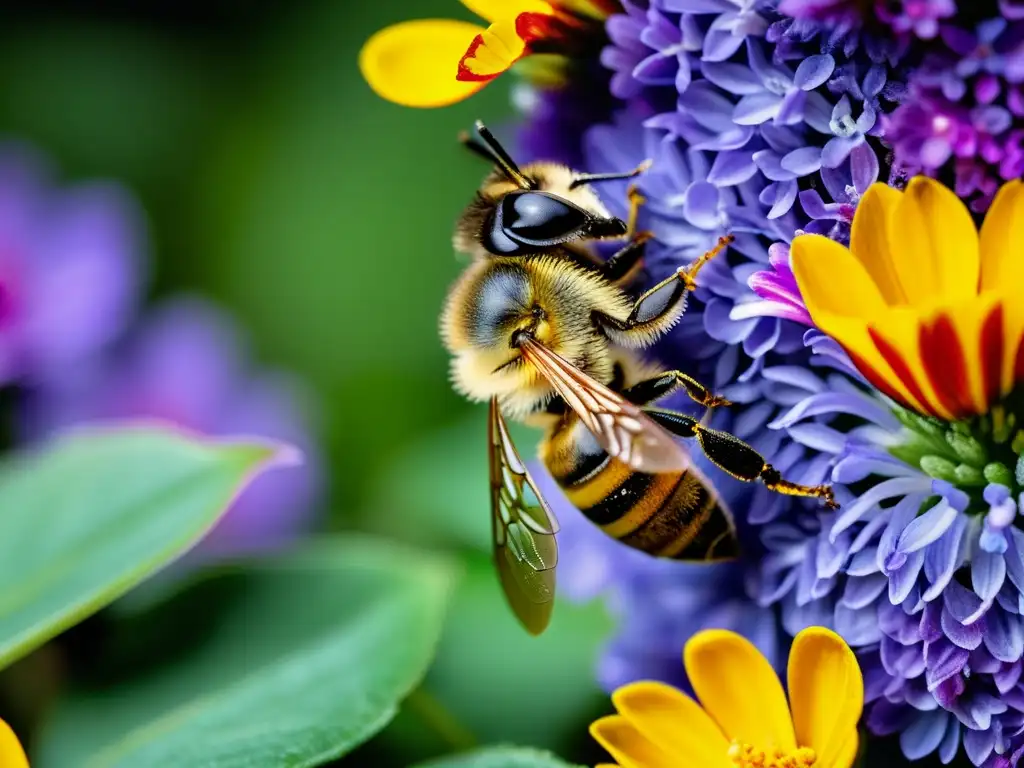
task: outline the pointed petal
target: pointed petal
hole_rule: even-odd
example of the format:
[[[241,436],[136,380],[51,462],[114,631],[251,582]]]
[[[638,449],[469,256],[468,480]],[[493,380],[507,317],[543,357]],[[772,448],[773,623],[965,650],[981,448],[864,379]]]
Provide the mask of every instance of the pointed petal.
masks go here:
[[[1003,290],[1009,285],[1019,286],[1024,284],[1024,259],[1019,258],[1024,245],[1024,184],[1018,179],[1004,185],[998,192],[985,217],[980,236],[981,252],[981,290]]]
[[[919,306],[933,304],[938,299],[957,301],[976,295],[980,263],[978,234],[968,209],[952,191],[933,179],[919,176],[911,180],[888,223],[888,235],[895,267],[905,294],[911,303]]]
[[[894,260],[888,238],[888,222],[899,203],[902,193],[885,184],[877,183],[870,186],[859,202],[851,228],[851,250],[870,275],[887,304],[894,305],[906,303],[906,298],[893,264]]]
[[[693,700],[678,690],[663,683],[643,681],[626,685],[613,693],[612,700],[617,710],[646,738],[681,764],[689,764],[720,768],[728,768],[727,754],[729,743],[710,716]]]
[[[851,732],[855,731],[862,709],[864,697],[863,678],[855,656],[843,639],[830,630],[820,627],[812,627],[803,631],[795,638],[790,655],[788,671],[789,690],[797,743],[814,749],[822,765],[832,765],[845,748]]]
[[[534,31],[530,25],[529,15],[512,19],[502,19],[493,23],[473,41],[460,60],[458,66],[458,80],[473,82],[489,81],[506,71],[525,54],[527,41],[532,38]],[[520,24],[520,19],[527,19],[525,27]]]
[[[679,763],[662,751],[639,732],[625,717],[614,715],[601,718],[590,725],[590,733],[612,756],[624,768],[673,768]]]
[[[685,667],[692,686],[707,713],[713,717],[727,738],[765,748],[777,747],[791,752],[796,746],[792,720],[782,687],[770,664],[749,641],[737,634],[724,630],[704,630],[687,642],[684,654]]]
[[[372,89],[382,98],[404,106],[424,108],[445,106],[463,100],[480,89],[485,82],[466,82],[457,80],[460,59],[485,29],[474,24],[451,20],[418,20],[400,23],[379,31],[368,40],[360,52],[359,63],[362,74]]]

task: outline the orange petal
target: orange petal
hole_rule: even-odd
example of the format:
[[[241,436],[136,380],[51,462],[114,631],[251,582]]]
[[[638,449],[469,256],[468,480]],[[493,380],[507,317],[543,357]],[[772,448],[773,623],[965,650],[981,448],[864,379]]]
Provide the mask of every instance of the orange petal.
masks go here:
[[[842,638],[832,631],[822,627],[810,627],[800,632],[794,640],[788,664],[788,685],[797,741],[800,746],[809,747],[814,750],[821,765],[833,766],[837,756],[842,753],[851,732],[855,733],[863,706],[864,694],[863,678],[856,657]]]
[[[687,642],[684,653],[685,667],[691,683],[705,710],[718,724],[727,739],[754,745],[762,749],[778,748],[786,752],[795,751],[796,744],[792,720],[783,689],[771,665],[749,641],[736,633],[718,629],[701,631]]]
[[[29,768],[27,757],[17,737],[5,721],[0,720],[0,768]]]
[[[908,301],[917,306],[933,305],[938,299],[954,303],[976,295],[980,265],[978,233],[968,209],[952,191],[933,179],[920,176],[913,178],[889,217],[888,236],[894,266]]]
[[[810,314],[817,324],[817,314],[822,313],[848,317],[870,318],[884,309],[886,305],[879,290],[864,264],[842,245],[824,236],[812,234],[796,236],[791,245],[791,260],[794,273],[802,296]]]
[[[851,252],[862,263],[887,304],[895,305],[908,303],[894,266],[894,258],[890,248],[887,222],[901,199],[903,193],[883,183],[877,183],[870,186],[858,203],[851,230]]]
[[[646,738],[623,716],[613,715],[599,719],[590,725],[590,733],[612,756],[622,768],[678,768],[678,762],[666,754]]]
[[[360,53],[359,63],[363,76],[376,93],[387,100],[406,106],[424,108],[445,106],[461,101],[480,89],[485,82],[458,81],[459,62],[476,38],[487,30],[479,26],[455,20],[416,20],[397,24],[377,32],[366,43]]]
[[[694,765],[703,768],[731,768],[727,756],[729,743],[710,716],[693,700],[675,688],[659,682],[641,681],[620,688],[611,696],[615,707],[643,736],[677,761],[678,765]]]
[[[1004,185],[999,191],[985,217],[981,230],[981,273],[980,290],[1005,290],[1011,286],[1024,286],[1024,216],[1024,184],[1018,179]]]
[[[489,22],[493,22],[503,18],[514,18],[521,13],[527,12],[553,14],[554,10],[550,4],[541,0],[461,0],[462,4],[475,14]]]

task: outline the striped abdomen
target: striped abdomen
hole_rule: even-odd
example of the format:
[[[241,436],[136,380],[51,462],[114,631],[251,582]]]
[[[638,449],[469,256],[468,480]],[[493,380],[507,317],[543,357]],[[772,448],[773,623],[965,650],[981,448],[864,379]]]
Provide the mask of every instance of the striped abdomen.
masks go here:
[[[571,419],[551,434],[543,449],[543,458],[547,467],[570,501],[607,534],[630,546],[655,556],[685,560],[714,560],[735,557],[739,553],[732,522],[716,495],[696,470],[661,474],[639,473],[603,452],[591,435],[576,419]]]

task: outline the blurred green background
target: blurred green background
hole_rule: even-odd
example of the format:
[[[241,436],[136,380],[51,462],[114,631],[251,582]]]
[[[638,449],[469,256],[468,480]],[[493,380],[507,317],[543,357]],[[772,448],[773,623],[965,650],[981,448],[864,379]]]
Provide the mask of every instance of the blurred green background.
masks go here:
[[[478,116],[498,128],[509,115],[507,86],[490,87],[465,104],[434,112],[404,109],[378,99],[362,81],[356,63],[359,47],[372,32],[397,20],[432,16],[473,18],[456,0],[318,0],[299,3],[210,0],[202,3],[66,2],[12,5],[0,30],[0,134],[29,140],[51,155],[67,178],[115,178],[137,193],[149,217],[153,269],[150,296],[184,289],[201,292],[228,307],[248,331],[258,360],[304,376],[320,401],[314,426],[329,458],[329,527],[383,532],[430,548],[458,553],[465,570],[437,659],[426,681],[387,731],[345,762],[356,765],[401,765],[475,743],[511,742],[553,748],[572,760],[594,761],[585,723],[608,706],[592,680],[598,650],[611,625],[600,607],[560,605],[551,631],[540,639],[530,638],[515,624],[500,596],[489,562],[483,407],[466,404],[450,388],[436,321],[446,289],[462,266],[449,245],[454,220],[486,170],[455,139]]]

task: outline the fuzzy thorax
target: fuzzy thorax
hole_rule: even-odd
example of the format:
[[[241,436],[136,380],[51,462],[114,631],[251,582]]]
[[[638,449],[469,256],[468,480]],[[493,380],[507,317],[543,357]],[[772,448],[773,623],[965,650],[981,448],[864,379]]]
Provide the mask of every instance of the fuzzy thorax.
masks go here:
[[[498,395],[508,416],[521,418],[554,395],[550,385],[532,366],[524,361],[513,340],[518,333],[526,332],[603,384],[611,380],[613,367],[608,340],[596,327],[591,316],[596,309],[619,319],[628,316],[631,303],[621,290],[593,273],[556,256],[536,256],[474,261],[451,289],[441,320],[441,337],[453,358],[451,371],[454,387],[471,400],[482,401]]]

